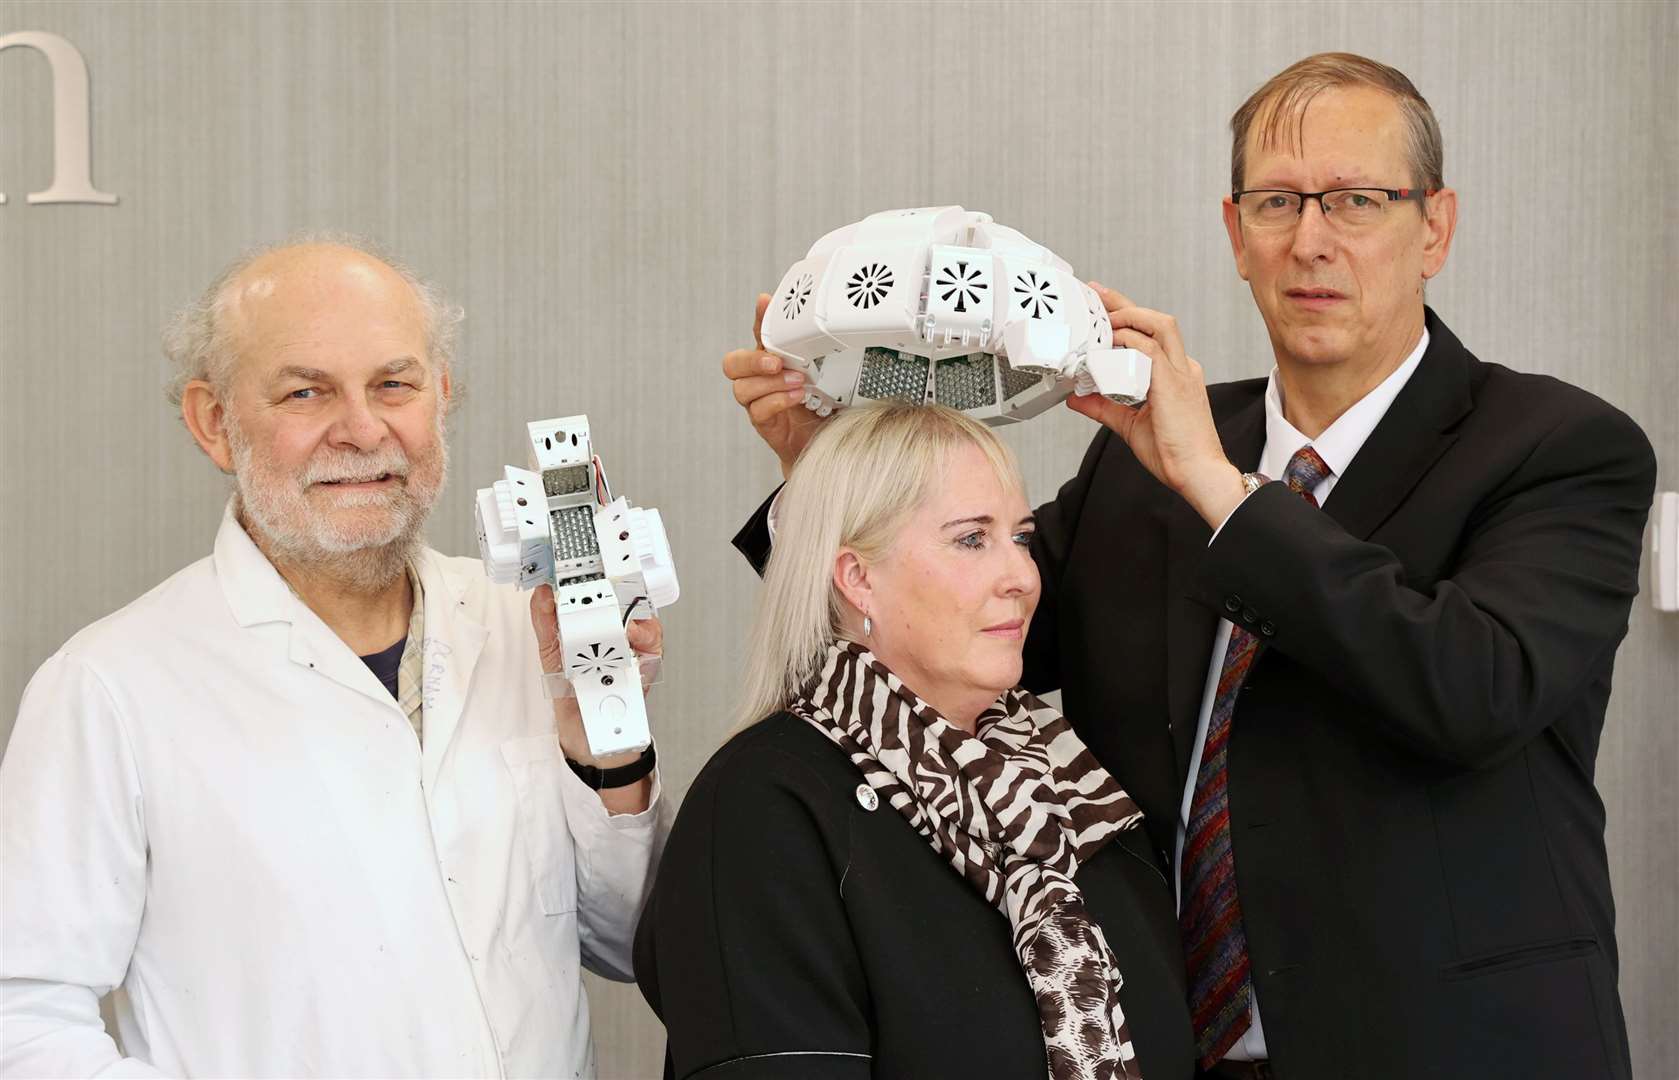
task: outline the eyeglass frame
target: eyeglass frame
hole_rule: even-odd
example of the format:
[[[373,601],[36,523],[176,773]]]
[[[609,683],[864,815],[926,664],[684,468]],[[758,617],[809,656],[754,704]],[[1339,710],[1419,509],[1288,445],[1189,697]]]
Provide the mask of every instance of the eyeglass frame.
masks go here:
[[[1305,207],[1310,200],[1316,200],[1324,220],[1332,222],[1335,218],[1323,202],[1324,196],[1345,191],[1376,191],[1386,195],[1391,203],[1408,201],[1415,202],[1426,211],[1426,198],[1444,189],[1410,188],[1389,189],[1364,185],[1356,185],[1315,192],[1299,192],[1288,189],[1249,189],[1232,191],[1232,203],[1240,210],[1240,198],[1248,194],[1271,193],[1298,196],[1300,200],[1297,210],[1297,219],[1303,217]]]

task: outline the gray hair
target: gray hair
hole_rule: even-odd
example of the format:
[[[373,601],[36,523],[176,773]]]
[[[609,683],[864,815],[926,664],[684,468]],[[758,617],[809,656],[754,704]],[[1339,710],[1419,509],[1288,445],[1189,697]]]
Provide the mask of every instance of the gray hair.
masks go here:
[[[169,401],[179,407],[187,384],[197,379],[209,382],[219,397],[225,395],[238,355],[223,320],[233,282],[256,261],[286,248],[315,244],[329,244],[350,249],[387,265],[415,291],[424,324],[428,358],[440,373],[452,370],[459,325],[464,317],[463,309],[447,300],[440,290],[366,238],[352,234],[328,231],[311,231],[278,243],[249,250],[223,270],[200,296],[177,311],[163,330],[162,347],[173,371],[166,392]]]
[[[955,449],[971,445],[982,451],[1006,487],[1024,490],[1012,452],[991,430],[966,415],[941,406],[894,404],[848,408],[826,423],[801,454],[779,499],[778,525],[748,646],[747,663],[736,727],[747,726],[779,711],[818,674],[829,646],[842,636],[842,600],[833,582],[834,561],[842,547],[852,549],[865,563],[876,562],[889,551],[912,512],[928,497]]]

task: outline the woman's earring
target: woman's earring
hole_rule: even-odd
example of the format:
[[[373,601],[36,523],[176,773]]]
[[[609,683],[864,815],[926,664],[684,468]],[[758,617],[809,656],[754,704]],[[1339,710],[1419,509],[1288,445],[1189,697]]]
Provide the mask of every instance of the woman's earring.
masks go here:
[[[872,635],[872,622],[870,616],[866,614],[863,621],[863,632],[866,638]]]

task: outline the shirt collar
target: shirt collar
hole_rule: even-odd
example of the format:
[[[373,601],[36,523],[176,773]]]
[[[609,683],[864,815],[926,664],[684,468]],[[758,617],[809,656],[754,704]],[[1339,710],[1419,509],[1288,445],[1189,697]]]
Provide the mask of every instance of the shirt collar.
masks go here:
[[[293,622],[301,604],[290,587],[244,530],[237,517],[237,495],[229,498],[215,541],[212,559],[222,590],[237,623],[242,626],[274,621]]]
[[[1284,418],[1280,384],[1275,366],[1270,373],[1265,393],[1266,441],[1259,471],[1268,477],[1281,478],[1294,454],[1308,444],[1315,449],[1336,478],[1341,476],[1417,368],[1429,344],[1430,336],[1425,327],[1417,345],[1403,363],[1381,383],[1351,406],[1315,439],[1309,439]]]

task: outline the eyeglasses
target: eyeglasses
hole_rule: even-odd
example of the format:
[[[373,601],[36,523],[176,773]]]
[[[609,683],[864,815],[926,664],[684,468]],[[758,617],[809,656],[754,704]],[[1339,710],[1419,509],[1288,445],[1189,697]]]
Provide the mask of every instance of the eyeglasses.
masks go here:
[[[1426,197],[1437,193],[1438,189],[1385,189],[1358,187],[1335,189],[1313,193],[1276,189],[1257,189],[1233,192],[1232,197],[1246,222],[1255,228],[1276,229],[1292,227],[1298,223],[1308,200],[1317,200],[1324,216],[1330,223],[1349,229],[1366,228],[1381,223],[1389,204],[1412,201],[1424,206]]]

